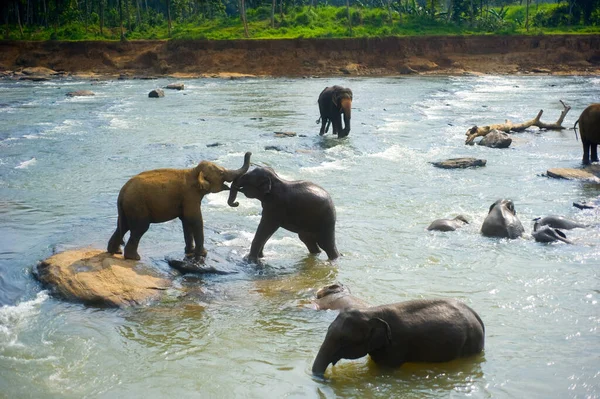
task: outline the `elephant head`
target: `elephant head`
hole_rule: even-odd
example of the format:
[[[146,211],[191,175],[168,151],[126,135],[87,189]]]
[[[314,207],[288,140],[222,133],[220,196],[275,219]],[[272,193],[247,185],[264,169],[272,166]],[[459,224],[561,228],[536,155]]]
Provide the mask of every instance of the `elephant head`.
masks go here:
[[[383,348],[391,344],[392,342],[391,328],[387,322],[381,318],[377,317],[370,312],[354,309],[350,309],[341,312],[329,327],[324,341],[320,348],[312,367],[313,374],[322,376],[330,363],[334,365],[341,359],[356,359]]]
[[[524,233],[524,229],[520,221],[517,217],[513,202],[511,200],[503,199],[499,199],[490,206],[488,214],[483,223],[481,231],[484,236],[507,238],[513,239],[520,236]]]
[[[201,190],[212,193],[216,193],[230,189],[224,182],[231,182],[246,173],[249,168],[251,153],[247,152],[244,158],[244,164],[240,169],[234,170],[226,169],[211,162],[203,161],[193,170]]]
[[[338,138],[347,137],[350,131],[351,109],[353,96],[352,91],[348,88],[337,87],[332,96],[332,101],[344,116],[344,128],[338,134]]]
[[[236,207],[240,204],[236,202],[237,192],[240,191],[248,198],[254,198],[261,201],[270,193],[274,181],[279,179],[273,170],[269,168],[257,167],[251,171],[240,176],[233,181],[231,187],[228,202],[229,206]]]

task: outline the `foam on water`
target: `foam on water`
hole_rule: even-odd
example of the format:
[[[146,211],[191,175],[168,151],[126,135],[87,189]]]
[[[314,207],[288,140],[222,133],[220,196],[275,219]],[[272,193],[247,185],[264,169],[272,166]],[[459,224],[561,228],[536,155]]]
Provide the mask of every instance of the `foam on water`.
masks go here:
[[[6,305],[0,307],[0,346],[23,346],[18,341],[19,332],[26,328],[28,321],[36,317],[39,312],[40,305],[49,298],[47,291],[39,291],[34,299],[20,303],[14,306]]]
[[[36,158],[32,158],[32,159],[25,161],[21,162],[19,165],[15,166],[15,169],[26,169],[36,164],[37,163],[37,159]]]

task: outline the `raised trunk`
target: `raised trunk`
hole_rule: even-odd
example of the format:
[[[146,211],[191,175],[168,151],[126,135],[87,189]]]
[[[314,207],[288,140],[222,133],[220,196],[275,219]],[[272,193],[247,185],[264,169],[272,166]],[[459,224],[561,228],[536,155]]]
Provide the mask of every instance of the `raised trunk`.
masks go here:
[[[224,176],[225,181],[230,182],[246,173],[249,169],[250,163],[251,152],[247,152],[244,158],[244,162],[243,166],[239,169],[235,170],[227,170],[225,173],[225,178]]]

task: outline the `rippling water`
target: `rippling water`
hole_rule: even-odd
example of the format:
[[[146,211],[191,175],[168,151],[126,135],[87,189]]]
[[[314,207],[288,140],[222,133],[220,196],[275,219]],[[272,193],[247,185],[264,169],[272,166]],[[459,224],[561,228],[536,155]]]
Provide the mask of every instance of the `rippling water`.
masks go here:
[[[600,77],[485,77],[205,80],[185,80],[186,89],[157,100],[147,98],[148,91],[169,81],[58,82],[0,82],[0,384],[3,397],[334,397],[432,397],[600,398],[599,281],[600,223],[598,211],[575,209],[571,202],[598,197],[600,185],[540,177],[550,167],[578,167],[582,153],[573,131],[516,133],[511,149],[501,150],[463,145],[468,126],[530,119],[542,108],[545,122],[555,122],[562,109],[560,98],[573,107],[564,124],[570,127],[587,104],[600,101]],[[344,256],[332,264],[323,256],[311,257],[297,237],[281,230],[267,243],[263,268],[243,263],[260,216],[260,203],[241,196],[239,209],[226,206],[227,193],[207,195],[202,203],[208,252],[239,272],[233,275],[179,278],[168,298],[155,306],[121,310],[96,309],[63,302],[48,295],[30,275],[33,265],[57,251],[87,246],[104,248],[116,224],[116,200],[119,189],[134,173],[160,167],[191,167],[205,158],[230,168],[240,167],[244,152],[253,151],[253,162],[274,167],[283,178],[312,180],[329,190],[338,210],[337,241]],[[451,297],[463,300],[478,312],[486,325],[486,350],[481,356],[445,364],[407,365],[397,370],[380,369],[367,358],[342,361],[327,373],[328,382],[311,378],[310,367],[335,312],[315,312],[308,305],[317,288],[337,280],[349,286],[354,294],[376,305],[418,298]],[[318,136],[316,97],[323,87],[334,84],[349,86],[354,90],[353,128],[347,140]],[[179,221],[153,225],[140,244],[142,259],[167,275],[165,256],[181,256],[184,244]],[[512,241],[483,238],[478,231],[490,205],[498,198],[512,198],[528,237]],[[576,245],[542,245],[529,238],[534,217],[557,213],[592,226],[567,232]],[[453,171],[433,168],[429,162],[459,156],[486,158],[486,168]],[[431,220],[465,214],[472,224],[452,233],[427,232]],[[65,92],[91,88],[97,96],[68,98]],[[276,138],[274,131],[296,131],[297,138]]]

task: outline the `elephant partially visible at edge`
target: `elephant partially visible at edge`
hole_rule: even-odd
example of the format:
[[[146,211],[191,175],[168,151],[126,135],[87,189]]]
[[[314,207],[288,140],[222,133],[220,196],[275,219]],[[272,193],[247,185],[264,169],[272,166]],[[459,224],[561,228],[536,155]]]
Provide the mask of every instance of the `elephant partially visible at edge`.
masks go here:
[[[362,309],[353,309],[343,310],[331,324],[312,367],[313,374],[322,376],[330,363],[334,365],[341,359],[356,359],[369,354],[375,363],[389,367],[398,367],[407,362],[444,362],[476,354],[483,350],[484,344],[485,327],[478,314],[464,303],[451,299],[434,299],[430,300],[416,300]]]
[[[201,201],[207,193],[217,193],[230,188],[224,182],[231,182],[248,171],[251,153],[247,151],[242,168],[235,170],[229,170],[208,161],[202,161],[196,167],[189,169],[158,169],[143,172],[131,178],[121,189],[117,200],[118,216],[117,228],[108,242],[107,251],[112,254],[120,253],[124,235],[130,230],[130,236],[124,249],[124,257],[128,259],[139,260],[138,247],[140,239],[152,223],[161,223],[177,218],[181,220],[183,227],[186,255],[194,254],[196,258],[205,257],[203,222],[201,211]]]
[[[326,252],[330,260],[336,259],[339,255],[335,241],[335,232],[336,214],[334,204],[328,192],[321,187],[311,182],[305,181],[287,181],[280,178],[271,168],[258,167],[236,179],[232,182],[228,204],[233,207],[238,206],[236,201],[237,191],[241,192],[248,198],[254,198],[260,200],[262,207],[262,216],[252,242],[248,260],[255,261],[264,256],[263,252],[264,246],[271,236],[281,227],[297,234],[300,239],[312,254],[321,253],[320,248]]]
[[[348,88],[337,86],[327,87],[320,93],[318,100],[321,124],[320,135],[324,135],[329,130],[329,124],[333,124],[333,129],[332,133],[340,138],[347,137],[350,131],[351,109],[353,97],[353,92]],[[344,114],[344,128],[342,128],[342,122],[341,115]]]
[[[596,103],[588,106],[581,114],[579,118],[574,125],[574,129],[576,132],[576,125],[579,124],[580,128],[580,132],[583,148],[582,164],[586,165],[592,162],[598,162],[599,160],[597,151],[597,147],[600,143],[600,103]]]

